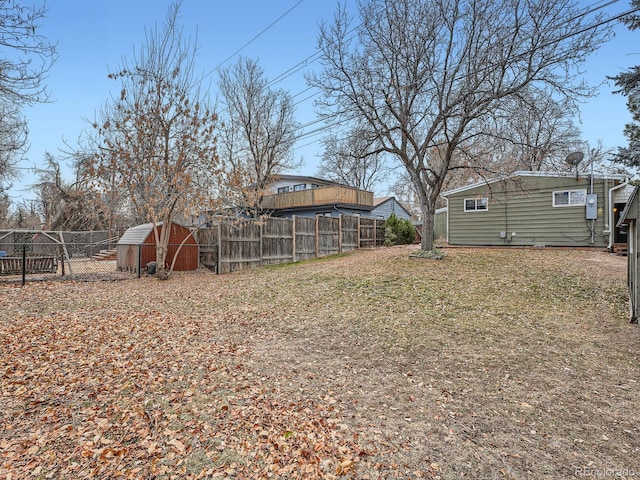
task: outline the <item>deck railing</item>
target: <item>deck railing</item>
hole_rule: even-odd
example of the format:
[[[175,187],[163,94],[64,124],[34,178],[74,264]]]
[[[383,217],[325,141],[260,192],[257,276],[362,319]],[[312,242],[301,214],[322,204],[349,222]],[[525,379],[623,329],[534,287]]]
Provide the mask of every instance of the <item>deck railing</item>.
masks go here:
[[[280,209],[300,207],[305,207],[338,204],[373,206],[373,192],[366,191],[355,188],[344,186],[329,186],[264,196],[262,204],[264,209]]]

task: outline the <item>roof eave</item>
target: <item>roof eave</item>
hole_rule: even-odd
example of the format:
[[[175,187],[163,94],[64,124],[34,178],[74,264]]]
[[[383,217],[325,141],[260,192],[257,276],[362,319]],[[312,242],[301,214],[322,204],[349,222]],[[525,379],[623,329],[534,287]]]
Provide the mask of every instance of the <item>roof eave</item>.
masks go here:
[[[445,198],[454,194],[479,187],[518,177],[545,177],[568,178],[573,178],[577,175],[569,172],[550,172],[528,171],[516,171],[516,172],[482,182],[478,182],[474,184],[468,185],[440,193],[440,196]],[[623,181],[629,177],[624,174],[606,174],[594,173],[593,177],[598,179],[617,180]],[[582,172],[579,176],[591,176],[591,174]]]

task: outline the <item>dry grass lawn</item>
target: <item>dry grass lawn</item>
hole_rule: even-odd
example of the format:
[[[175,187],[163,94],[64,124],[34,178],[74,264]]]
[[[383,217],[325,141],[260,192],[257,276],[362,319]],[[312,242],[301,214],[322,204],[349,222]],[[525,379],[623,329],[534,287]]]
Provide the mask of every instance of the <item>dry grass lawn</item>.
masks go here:
[[[640,477],[640,329],[628,323],[626,258],[592,250],[448,249],[445,260],[409,259],[413,247],[395,247],[220,276],[207,272],[174,275],[167,283],[148,278],[109,282],[34,282],[23,287],[0,284],[0,478],[180,478],[543,479]]]

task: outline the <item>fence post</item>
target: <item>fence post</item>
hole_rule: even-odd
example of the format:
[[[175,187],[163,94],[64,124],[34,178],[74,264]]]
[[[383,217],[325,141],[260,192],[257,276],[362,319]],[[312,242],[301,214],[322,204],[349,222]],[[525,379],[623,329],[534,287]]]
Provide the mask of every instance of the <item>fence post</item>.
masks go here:
[[[220,220],[217,225],[217,241],[218,245],[217,254],[217,265],[216,272],[217,274],[221,274],[222,262],[222,225],[221,227],[222,220]]]
[[[373,245],[375,249],[378,245],[378,236],[377,223],[377,219],[374,218],[373,229]]]
[[[22,286],[24,286],[26,282],[26,252],[27,246],[26,248],[26,243],[23,243],[22,247]]]
[[[259,247],[260,253],[259,251],[260,266],[264,266],[263,254],[264,256],[263,247],[264,247],[263,240],[263,225],[265,221],[266,220],[262,219],[259,222]]]
[[[292,223],[293,221],[292,228],[292,262],[296,263],[296,217],[294,214],[292,217]]]
[[[319,259],[319,215],[316,214],[315,221],[315,257]]]

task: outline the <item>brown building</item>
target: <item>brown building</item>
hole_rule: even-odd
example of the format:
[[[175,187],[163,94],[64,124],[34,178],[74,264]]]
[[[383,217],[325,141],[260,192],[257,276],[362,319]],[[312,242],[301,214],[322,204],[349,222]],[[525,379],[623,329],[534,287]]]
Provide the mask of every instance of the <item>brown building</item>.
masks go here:
[[[116,263],[117,269],[138,272],[144,269],[150,263],[156,261],[156,245],[152,222],[129,228],[120,239],[117,244]],[[170,268],[173,259],[178,254],[173,271],[183,271],[194,270],[198,269],[199,245],[189,229],[173,222],[170,226],[171,230],[165,268]],[[159,233],[166,227],[159,223]],[[182,247],[178,249],[184,240]]]

